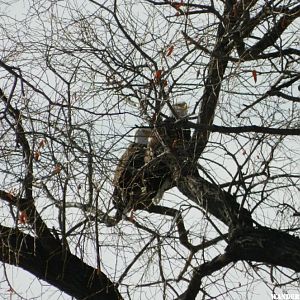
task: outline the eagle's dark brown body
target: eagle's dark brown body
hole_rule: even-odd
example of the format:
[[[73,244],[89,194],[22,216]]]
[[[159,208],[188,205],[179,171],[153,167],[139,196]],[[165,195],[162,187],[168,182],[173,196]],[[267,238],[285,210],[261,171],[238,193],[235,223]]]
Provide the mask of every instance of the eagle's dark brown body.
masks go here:
[[[152,205],[152,199],[154,199],[170,176],[170,170],[166,164],[148,164],[144,161],[147,154],[147,145],[144,145],[136,143],[132,143],[127,149],[125,153],[122,156],[116,169],[113,183],[115,188],[113,194],[113,203],[117,210],[116,218],[120,219],[123,213],[125,214],[132,209],[143,209]]]
[[[172,116],[159,123],[155,128],[141,128],[136,131],[134,143],[130,144],[120,159],[115,172],[113,183],[114,187],[113,198],[114,205],[117,210],[116,218],[118,222],[129,210],[144,209],[158,202],[162,197],[164,192],[175,185],[172,179],[170,159],[171,155],[173,160],[180,156],[186,155],[184,152],[190,141],[191,133],[189,129],[183,129],[176,125],[176,118]],[[187,106],[184,102],[174,106],[176,111],[180,117],[186,116]]]

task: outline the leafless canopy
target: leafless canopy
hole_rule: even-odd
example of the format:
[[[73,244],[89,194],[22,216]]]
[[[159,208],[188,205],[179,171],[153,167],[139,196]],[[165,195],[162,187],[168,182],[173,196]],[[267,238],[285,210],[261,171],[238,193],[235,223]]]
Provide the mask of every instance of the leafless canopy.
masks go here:
[[[293,294],[299,288],[300,256],[299,226],[300,150],[299,144],[300,126],[299,20],[300,10],[299,0],[203,0],[169,1],[163,0],[15,1],[5,0],[1,2],[0,43],[0,253],[2,281],[0,293],[6,299],[14,293],[26,299],[48,294],[51,299],[72,296],[78,299],[221,299],[256,299],[257,295],[288,292]],[[114,171],[122,154],[132,141],[137,128],[146,127],[157,131],[174,104],[184,101],[189,105],[189,115],[172,123],[173,128],[191,131],[191,139],[180,153],[162,143],[159,157],[153,157],[153,163],[166,162],[173,182],[159,204],[135,210],[133,217],[116,222],[112,200]],[[34,275],[23,275],[22,284],[14,277],[10,264],[19,267]]]

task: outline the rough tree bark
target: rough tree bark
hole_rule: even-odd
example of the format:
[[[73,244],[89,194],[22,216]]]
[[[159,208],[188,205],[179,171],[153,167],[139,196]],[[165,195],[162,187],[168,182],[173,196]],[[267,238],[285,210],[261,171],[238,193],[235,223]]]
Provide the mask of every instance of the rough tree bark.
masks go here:
[[[284,232],[264,227],[250,228],[243,228],[239,227],[232,231],[225,253],[216,257],[210,261],[199,266],[195,269],[191,280],[187,289],[177,300],[190,300],[195,299],[199,291],[203,277],[210,275],[214,272],[219,270],[231,263],[234,263],[240,260],[258,262],[262,262],[271,266],[280,266],[292,269],[298,273],[300,270],[300,239]]]
[[[48,242],[57,244],[57,248],[52,251],[44,247],[39,238],[24,233],[17,229],[0,226],[0,258],[2,262],[14,265],[20,267],[36,276],[37,278],[42,279],[62,291],[77,299],[106,300],[120,300],[122,298],[115,286],[102,271],[92,268],[67,250],[62,250],[60,244],[54,237]]]

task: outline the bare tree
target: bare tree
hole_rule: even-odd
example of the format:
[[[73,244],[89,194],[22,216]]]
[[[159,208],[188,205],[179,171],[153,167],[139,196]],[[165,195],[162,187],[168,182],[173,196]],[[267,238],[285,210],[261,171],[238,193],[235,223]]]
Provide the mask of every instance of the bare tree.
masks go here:
[[[295,292],[299,286],[300,257],[299,220],[300,213],[299,198],[300,179],[299,158],[300,113],[299,28],[300,5],[297,0],[185,1],[146,0],[142,1],[51,1],[3,2],[1,10],[0,111],[0,197],[1,201],[0,256],[7,293],[17,293],[22,297],[38,296],[38,292],[16,290],[6,275],[7,264],[19,267],[71,296],[77,299],[197,299],[255,299],[255,293]],[[112,182],[119,158],[132,141],[137,128],[146,127],[159,134],[165,125],[175,130],[191,130],[191,138],[180,152],[162,142],[159,155],[153,157],[145,169],[165,163],[171,178],[170,185],[161,202],[136,209],[133,217],[126,215],[123,220],[116,220],[112,196],[114,188]],[[189,105],[188,117],[175,119],[167,125],[163,122],[174,104],[184,101]]]

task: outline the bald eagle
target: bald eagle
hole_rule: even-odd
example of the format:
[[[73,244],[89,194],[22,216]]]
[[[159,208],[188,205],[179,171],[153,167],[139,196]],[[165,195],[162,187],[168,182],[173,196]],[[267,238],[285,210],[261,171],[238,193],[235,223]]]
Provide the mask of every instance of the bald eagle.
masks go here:
[[[139,128],[136,132],[134,142],[129,145],[125,152],[121,157],[115,172],[113,183],[114,187],[113,198],[113,203],[117,211],[115,218],[117,222],[131,210],[144,209],[152,205],[152,199],[161,193],[161,188],[168,179],[170,174],[167,166],[163,164],[155,169],[155,173],[151,168],[148,168],[145,162],[145,156],[147,151],[148,139],[152,132],[151,128]]]
[[[188,147],[191,139],[191,130],[187,128],[182,128],[185,122],[187,122],[186,118],[188,111],[188,107],[186,102],[180,102],[173,105],[170,110],[169,115],[166,119],[159,123],[157,125],[152,131],[148,139],[148,145],[145,160],[147,162],[156,157],[160,154],[166,150],[172,152],[175,156],[186,155],[185,151]]]
[[[172,179],[170,167],[166,161],[167,157],[163,154],[170,148],[178,156],[180,151],[190,139],[190,130],[178,128],[174,125],[177,120],[183,118],[187,115],[187,107],[186,103],[179,103],[172,106],[170,116],[158,124],[156,128],[140,128],[136,131],[134,142],[129,145],[125,152],[121,157],[115,172],[113,183],[114,187],[113,198],[113,203],[117,211],[115,218],[117,222],[130,211],[138,209],[146,209],[160,201],[165,191],[174,186]]]

